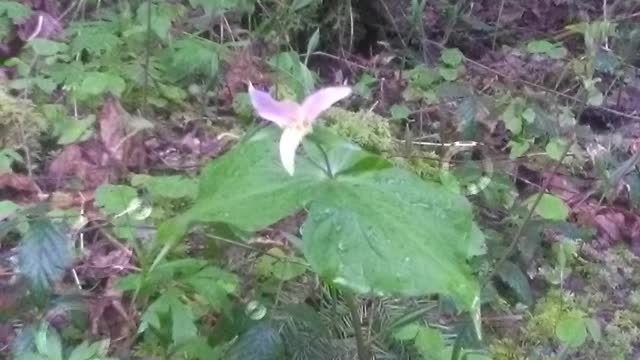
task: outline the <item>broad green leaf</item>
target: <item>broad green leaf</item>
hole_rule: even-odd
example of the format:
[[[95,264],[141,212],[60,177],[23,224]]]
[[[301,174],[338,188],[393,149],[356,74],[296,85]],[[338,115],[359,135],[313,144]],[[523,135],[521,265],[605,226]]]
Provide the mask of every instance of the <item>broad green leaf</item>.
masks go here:
[[[96,190],[95,199],[96,204],[106,215],[115,215],[120,213],[128,208],[133,200],[137,198],[137,193],[134,188],[124,185],[116,185],[106,184],[101,186]]]
[[[223,222],[250,232],[259,230],[301,209],[317,192],[319,183],[327,177],[320,167],[300,156],[296,158],[296,174],[290,177],[280,162],[278,150],[279,129],[270,127],[261,131],[227,153],[209,164],[203,169],[200,179],[200,187],[196,204],[182,217],[185,222]]]
[[[602,92],[595,88],[591,88],[593,89],[589,89],[588,94],[588,101],[587,99],[588,104],[594,106],[601,106],[604,100],[604,96]]]
[[[394,120],[400,120],[407,119],[411,114],[411,110],[405,105],[396,105],[398,104],[394,105],[390,108],[391,118]]]
[[[546,155],[552,159],[558,161],[561,159],[562,155],[566,149],[568,145],[567,140],[563,138],[552,138],[547,144],[545,148]]]
[[[85,118],[81,119],[75,119],[71,118],[67,119],[61,127],[61,133],[58,139],[58,144],[63,145],[79,142],[86,140],[93,134],[93,125],[95,121],[95,115],[90,115]]]
[[[208,266],[183,281],[192,287],[194,291],[203,296],[207,303],[217,310],[222,310],[223,306],[227,304],[230,295],[236,295],[240,287],[240,281],[236,275],[211,266]]]
[[[478,288],[465,261],[469,251],[469,244],[472,231],[472,218],[471,209],[465,198],[449,192],[439,185],[424,182],[412,174],[399,169],[391,168],[379,171],[359,173],[355,176],[344,175],[326,183],[310,206],[308,218],[303,227],[304,252],[313,269],[328,280],[363,293],[390,294],[409,296],[437,293],[453,296],[463,307],[469,308],[477,295]]]
[[[425,359],[444,360],[445,342],[442,333],[435,329],[428,327],[422,327],[418,332],[415,339],[415,346]]]
[[[46,219],[38,219],[30,223],[29,229],[18,248],[19,269],[36,291],[47,291],[58,281],[63,277],[67,267],[71,265],[72,259],[71,245],[69,240],[57,225]]]
[[[524,272],[515,264],[513,262],[507,261],[498,270],[498,275],[516,294],[520,302],[526,305],[531,305],[533,302],[529,281]]]
[[[358,94],[363,97],[368,98],[372,95],[372,89],[373,85],[377,83],[378,80],[374,77],[367,73],[363,73],[360,77],[358,81],[354,86],[354,93]]]
[[[14,21],[19,21],[24,19],[32,13],[32,10],[28,7],[24,5],[17,1],[4,1],[0,3],[0,15],[6,15],[10,20]]]
[[[226,52],[220,45],[206,39],[195,37],[189,37],[175,41],[165,54],[165,60],[168,64],[171,70],[170,78],[176,81],[181,81],[188,77],[205,76],[211,78],[217,75],[219,66],[219,60],[224,57]]]
[[[17,213],[20,209],[20,206],[19,206],[13,202],[8,200],[4,200],[0,201],[0,221],[12,216]]]
[[[456,67],[461,64],[464,57],[462,53],[459,49],[455,48],[451,48],[453,49],[446,49],[442,51],[441,56],[441,60],[446,64],[452,67]]]
[[[438,67],[438,71],[439,73],[442,78],[447,81],[453,81],[457,79],[459,74],[459,72],[457,68]]]
[[[513,102],[506,108],[505,112],[504,112],[501,117],[504,122],[507,129],[511,131],[515,135],[519,134],[522,130],[523,124],[523,119],[519,112],[518,114],[516,107],[518,105]]]
[[[293,0],[293,4],[291,6],[293,11],[297,11],[302,9],[310,5],[317,0]]]
[[[315,51],[318,46],[320,39],[320,28],[318,27],[309,40],[307,45],[307,49],[306,58],[308,59],[312,52]]]
[[[13,173],[12,166],[14,162],[23,162],[22,156],[13,149],[0,149],[0,174],[9,173]]]
[[[415,339],[415,338],[422,327],[415,323],[411,323],[413,324],[406,325],[400,328],[393,331],[393,336],[396,340],[403,341],[411,340]]]
[[[527,50],[531,53],[545,53],[551,50],[555,45],[546,40],[536,40],[528,43],[527,48]]]
[[[66,44],[40,38],[32,39],[29,44],[37,55],[42,56],[51,56],[62,52],[66,50],[68,46]]]
[[[406,72],[410,82],[410,85],[421,89],[426,90],[430,88],[433,84],[437,82],[440,78],[437,72],[433,68],[429,68],[423,65],[419,65],[414,68]]]
[[[566,315],[558,321],[555,331],[558,338],[562,343],[570,347],[575,348],[580,347],[586,341],[587,335],[587,330],[585,320],[580,316],[571,313]]]
[[[304,264],[304,260],[296,257],[291,257],[287,255],[280,248],[273,248],[268,251],[267,254],[261,256],[257,259],[256,266],[257,271],[263,276],[272,276],[283,281],[287,281],[295,278],[303,274],[307,271],[307,267]]]
[[[530,108],[526,108],[525,111],[524,110],[521,117],[529,123],[533,123],[535,121],[536,117],[536,113],[534,109]]]
[[[585,324],[588,331],[592,339],[597,343],[601,340],[602,336],[602,332],[600,324],[597,319],[593,318],[590,318],[585,320]]]
[[[126,82],[119,76],[107,73],[99,72],[86,72],[84,78],[77,90],[81,96],[95,96],[104,94],[110,92],[119,97],[126,88]]]
[[[510,148],[510,158],[513,159],[523,156],[529,149],[530,147],[530,142],[526,140],[511,140],[509,144]]]
[[[278,331],[278,329],[267,323],[262,322],[255,325],[241,335],[233,346],[226,355],[225,359],[232,360],[285,360],[285,349],[283,340]]]
[[[160,176],[136,175],[131,180],[132,185],[137,187],[140,186],[145,188],[151,195],[154,199],[169,199],[194,198],[197,196],[198,188],[198,180],[179,175]]]
[[[181,344],[198,336],[197,329],[194,323],[194,316],[189,306],[182,303],[179,298],[171,298],[171,303],[170,307],[172,323],[172,338],[175,344]]]
[[[568,217],[570,209],[563,200],[553,195],[549,194],[543,194],[542,197],[535,210],[536,213],[543,218],[549,220],[555,220],[564,221]],[[533,204],[538,195],[536,194],[528,198],[525,202],[530,208]]]

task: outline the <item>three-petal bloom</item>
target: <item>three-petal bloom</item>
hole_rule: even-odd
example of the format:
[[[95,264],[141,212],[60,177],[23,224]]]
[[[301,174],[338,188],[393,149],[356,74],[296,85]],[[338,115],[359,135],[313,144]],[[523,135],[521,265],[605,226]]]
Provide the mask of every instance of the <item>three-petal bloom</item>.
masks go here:
[[[279,101],[274,99],[269,93],[255,89],[249,82],[249,93],[252,105],[259,116],[274,123],[283,129],[279,145],[281,162],[288,173],[293,176],[296,150],[305,136],[312,132],[312,123],[319,118],[320,114],[337,102],[349,96],[352,91],[350,87],[343,86],[323,88],[306,97],[301,104],[289,100]]]

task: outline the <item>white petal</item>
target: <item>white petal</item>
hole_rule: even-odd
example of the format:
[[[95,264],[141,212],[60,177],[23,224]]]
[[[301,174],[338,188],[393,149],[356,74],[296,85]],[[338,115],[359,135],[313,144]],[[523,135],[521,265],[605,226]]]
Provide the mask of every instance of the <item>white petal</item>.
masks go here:
[[[281,161],[285,169],[290,175],[294,175],[294,167],[296,151],[302,140],[308,132],[306,129],[297,127],[286,127],[281,136],[279,145]]]
[[[330,108],[333,104],[349,96],[352,92],[351,87],[342,86],[337,87],[328,87],[317,91],[307,97],[302,104],[302,114],[306,120],[311,122],[317,119],[321,113]]]
[[[255,89],[250,82],[248,90],[252,105],[259,116],[265,119],[275,123],[282,128],[297,120],[300,111],[300,107],[297,103],[290,101],[278,101],[272,98],[269,93]]]

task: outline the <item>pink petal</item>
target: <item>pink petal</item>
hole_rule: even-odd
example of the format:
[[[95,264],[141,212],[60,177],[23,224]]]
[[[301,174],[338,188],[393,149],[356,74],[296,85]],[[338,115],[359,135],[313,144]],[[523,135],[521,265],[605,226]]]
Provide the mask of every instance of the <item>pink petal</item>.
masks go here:
[[[253,107],[259,116],[265,119],[275,123],[282,128],[286,126],[290,123],[296,121],[299,113],[300,107],[297,103],[290,101],[278,101],[272,98],[269,93],[255,89],[252,84],[249,84],[249,94]]]
[[[337,102],[349,96],[352,92],[351,87],[342,86],[338,87],[328,87],[317,91],[306,98],[302,105],[302,113],[307,121],[313,121],[317,119],[321,113],[328,109]]]

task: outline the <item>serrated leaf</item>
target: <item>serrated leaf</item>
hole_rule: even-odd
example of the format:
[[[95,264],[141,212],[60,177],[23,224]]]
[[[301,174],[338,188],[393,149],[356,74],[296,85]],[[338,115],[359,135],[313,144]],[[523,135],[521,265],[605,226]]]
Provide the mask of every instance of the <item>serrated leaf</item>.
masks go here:
[[[137,198],[137,193],[134,188],[124,185],[116,185],[106,184],[101,186],[96,190],[95,199],[95,203],[106,215],[116,215],[127,209],[133,200]]]
[[[285,360],[285,349],[283,340],[278,331],[278,329],[265,322],[262,322],[255,325],[241,335],[227,354],[226,359],[231,360]]]
[[[86,72],[84,78],[77,90],[81,96],[96,96],[105,94],[109,92],[119,97],[124,91],[126,87],[125,81],[119,76],[112,74],[100,72]]]
[[[580,347],[586,341],[587,335],[587,330],[585,320],[580,316],[571,313],[566,315],[558,321],[555,329],[556,335],[561,342],[567,346],[574,348]]]
[[[18,256],[20,273],[24,275],[34,289],[40,291],[48,291],[58,281],[62,279],[66,270],[72,263],[72,258],[71,245],[68,238],[57,225],[46,219],[38,219],[29,224],[29,229],[22,240],[18,248]]]
[[[521,302],[526,305],[530,305],[533,303],[533,299],[528,279],[524,272],[515,264],[513,262],[507,261],[500,268],[497,274],[507,285],[513,289],[519,300]]]
[[[542,197],[535,210],[536,213],[543,218],[549,220],[555,220],[564,221],[568,217],[570,209],[563,200],[553,195],[549,194],[543,194]],[[525,202],[528,206],[532,206],[533,203],[538,195],[536,194],[528,198]]]
[[[460,50],[456,48],[451,48],[453,49],[446,49],[442,51],[441,56],[441,60],[446,64],[452,67],[456,67],[461,64],[464,57],[464,56]]]

